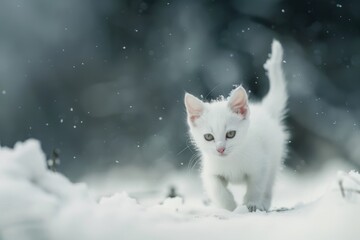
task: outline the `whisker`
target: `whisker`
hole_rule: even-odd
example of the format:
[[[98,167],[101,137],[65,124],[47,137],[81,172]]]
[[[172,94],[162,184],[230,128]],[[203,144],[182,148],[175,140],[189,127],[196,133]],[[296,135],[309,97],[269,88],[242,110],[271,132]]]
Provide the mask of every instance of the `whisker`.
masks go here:
[[[189,148],[188,144],[187,146],[176,154],[176,156],[180,155],[182,153],[187,149]]]
[[[191,169],[191,165],[192,165],[194,161],[196,161],[197,156],[195,155],[197,154],[193,154],[188,164],[187,169],[190,170]]]
[[[189,172],[193,170],[200,161],[201,163],[201,155],[198,151],[198,153],[194,154],[191,160],[188,165],[188,170]]]
[[[185,150],[190,150],[191,153],[193,153],[192,148],[191,150],[191,146],[189,146],[189,139],[187,139],[186,142],[186,147],[179,151],[176,155],[177,156],[181,155]],[[191,145],[191,140],[190,143]]]
[[[191,169],[189,170],[191,171],[195,168],[198,163],[200,163],[201,159],[202,158],[198,158],[195,162]]]

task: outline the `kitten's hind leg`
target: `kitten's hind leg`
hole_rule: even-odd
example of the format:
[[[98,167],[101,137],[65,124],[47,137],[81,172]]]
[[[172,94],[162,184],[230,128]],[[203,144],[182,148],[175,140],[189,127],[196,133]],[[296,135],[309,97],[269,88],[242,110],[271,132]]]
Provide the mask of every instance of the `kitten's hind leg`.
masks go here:
[[[265,189],[262,201],[262,205],[263,205],[265,211],[268,211],[271,205],[272,200],[272,196],[274,181],[274,177],[272,177],[267,183],[267,185]]]
[[[276,164],[269,169],[268,175],[266,179],[266,187],[265,187],[263,196],[262,205],[264,206],[264,210],[268,211],[271,205],[273,192],[273,187],[275,182],[277,171],[277,169]]]
[[[230,211],[233,211],[236,207],[236,203],[232,194],[228,189],[227,186],[228,182],[222,177],[214,175],[203,175],[203,180],[204,186],[208,195],[208,196],[215,205],[219,207],[224,208]]]

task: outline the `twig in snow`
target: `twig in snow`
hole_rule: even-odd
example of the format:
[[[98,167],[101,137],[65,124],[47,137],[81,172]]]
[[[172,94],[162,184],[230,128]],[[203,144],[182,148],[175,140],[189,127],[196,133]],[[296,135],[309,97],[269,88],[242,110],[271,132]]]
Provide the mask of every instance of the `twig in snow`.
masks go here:
[[[343,183],[345,178],[346,176],[346,178],[351,180],[360,186],[360,181],[354,177],[349,174],[341,172],[340,171],[338,182],[341,193],[343,198],[347,197],[346,196],[346,192],[348,192],[360,194],[360,190],[359,189],[349,188],[345,188]]]

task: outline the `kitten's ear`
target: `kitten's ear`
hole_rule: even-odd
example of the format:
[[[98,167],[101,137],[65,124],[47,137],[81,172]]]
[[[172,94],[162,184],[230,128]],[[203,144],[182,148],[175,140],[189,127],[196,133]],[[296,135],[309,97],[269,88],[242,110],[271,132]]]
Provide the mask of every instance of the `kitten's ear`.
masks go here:
[[[242,86],[239,86],[230,93],[230,96],[228,101],[228,105],[229,107],[234,113],[242,115],[245,119],[247,117],[249,113],[248,104],[248,98],[247,94],[245,90]]]
[[[200,117],[204,110],[204,103],[199,99],[192,95],[188,93],[186,93],[184,99],[185,104],[188,116],[192,123],[193,122],[196,120],[196,119]]]

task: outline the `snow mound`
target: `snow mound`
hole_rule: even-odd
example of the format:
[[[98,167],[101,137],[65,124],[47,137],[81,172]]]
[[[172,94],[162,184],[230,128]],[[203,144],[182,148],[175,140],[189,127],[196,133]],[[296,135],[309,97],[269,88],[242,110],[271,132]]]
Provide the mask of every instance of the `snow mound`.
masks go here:
[[[292,210],[282,211],[248,213],[244,207],[240,206],[233,212],[227,211],[185,201],[181,197],[165,199],[161,204],[146,206],[139,203],[125,192],[102,198],[97,202],[84,184],[74,184],[60,174],[47,170],[45,156],[41,149],[39,141],[29,140],[23,143],[17,143],[13,149],[5,148],[0,148],[0,240],[15,240],[32,239],[36,240],[49,239],[59,240],[68,239],[86,240],[97,239],[199,239],[261,239],[357,239],[360,234],[360,229],[357,225],[360,221],[360,200],[358,196],[360,174],[354,172],[338,174],[338,180],[334,179],[334,187],[319,199],[310,203],[299,205]],[[351,191],[351,200],[347,197]]]

